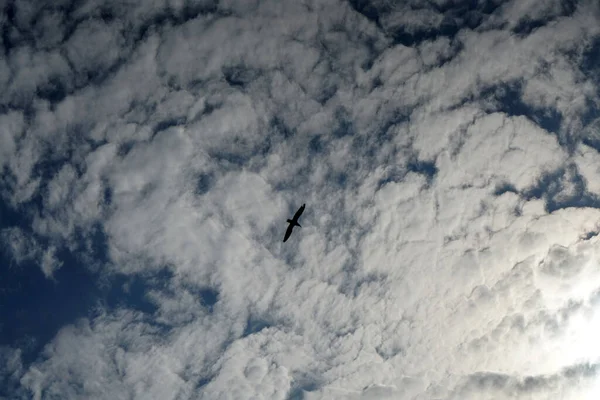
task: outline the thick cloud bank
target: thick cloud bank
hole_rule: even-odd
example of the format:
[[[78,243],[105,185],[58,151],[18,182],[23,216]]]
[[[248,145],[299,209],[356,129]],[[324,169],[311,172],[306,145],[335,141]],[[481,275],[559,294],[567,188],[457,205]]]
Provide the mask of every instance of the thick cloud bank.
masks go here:
[[[0,67],[0,259],[0,398],[69,399],[477,399],[597,399],[600,394],[600,63],[600,6],[594,0],[570,1],[276,1],[8,1],[3,4]],[[307,204],[299,229],[283,244],[284,223],[303,202]]]

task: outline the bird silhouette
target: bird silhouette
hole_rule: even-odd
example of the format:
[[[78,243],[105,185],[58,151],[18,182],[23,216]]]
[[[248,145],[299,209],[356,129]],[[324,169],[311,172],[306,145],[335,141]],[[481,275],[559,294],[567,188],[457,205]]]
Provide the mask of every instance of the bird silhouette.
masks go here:
[[[298,222],[298,218],[300,217],[303,212],[305,208],[305,204],[303,204],[297,211],[292,219],[288,219],[287,221],[289,224],[284,237],[283,242],[286,242],[290,236],[292,232],[294,226],[296,226],[301,227],[301,226]]]

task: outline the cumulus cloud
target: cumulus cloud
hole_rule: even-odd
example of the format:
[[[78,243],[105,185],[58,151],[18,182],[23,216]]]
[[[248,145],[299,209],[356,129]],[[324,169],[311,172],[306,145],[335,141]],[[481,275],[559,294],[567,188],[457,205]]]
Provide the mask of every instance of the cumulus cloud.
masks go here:
[[[2,212],[2,256],[17,265],[34,262],[49,279],[68,262],[70,271],[89,270],[101,286],[115,284],[117,279],[140,279],[148,309],[120,300],[114,308],[102,302],[53,334],[41,353],[24,358],[18,343],[0,343],[7,397],[70,398],[218,399],[222,398],[323,399],[575,399],[596,398],[599,390],[597,338],[600,277],[597,268],[599,201],[598,138],[599,82],[593,61],[600,41],[600,8],[591,0],[567,7],[558,2],[430,2],[323,2],[231,1],[35,3],[15,2],[6,7],[0,78],[0,152]],[[285,221],[302,202],[307,204],[298,235],[282,244]]]

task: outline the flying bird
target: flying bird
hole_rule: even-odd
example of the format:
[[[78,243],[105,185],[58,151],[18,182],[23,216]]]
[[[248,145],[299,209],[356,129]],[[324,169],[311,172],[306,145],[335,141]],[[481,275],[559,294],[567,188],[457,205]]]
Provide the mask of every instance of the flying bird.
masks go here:
[[[286,242],[290,236],[292,232],[294,226],[296,226],[301,227],[301,226],[298,222],[298,218],[300,217],[303,212],[305,208],[305,204],[303,204],[297,211],[294,216],[293,219],[288,219],[287,221],[289,224],[288,228],[287,228],[283,242]]]

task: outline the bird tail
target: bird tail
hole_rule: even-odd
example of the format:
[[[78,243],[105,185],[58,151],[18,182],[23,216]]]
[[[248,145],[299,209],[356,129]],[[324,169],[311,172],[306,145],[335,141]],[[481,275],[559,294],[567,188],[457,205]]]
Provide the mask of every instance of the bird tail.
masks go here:
[[[296,221],[295,226],[301,227],[301,225],[297,222]]]
[[[287,218],[287,222],[290,223],[294,224],[294,226],[302,227],[301,226],[298,222],[296,222],[292,221],[294,220],[288,219]]]

